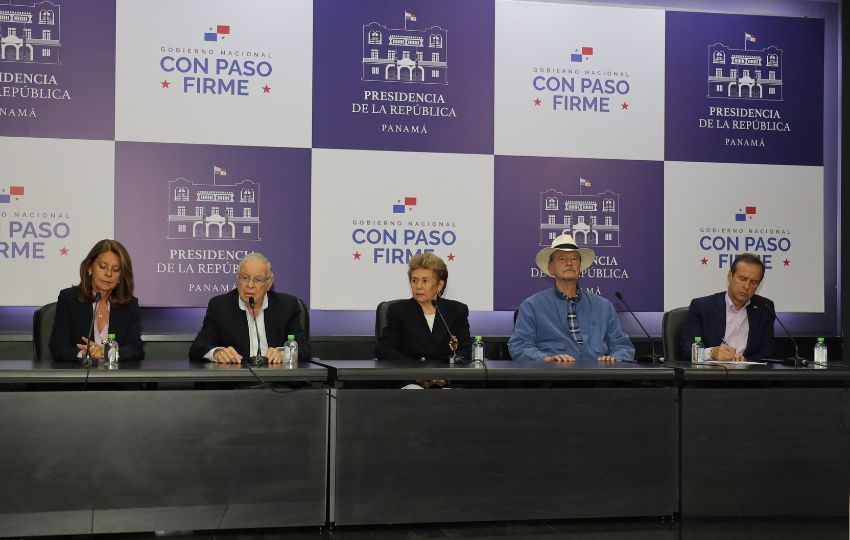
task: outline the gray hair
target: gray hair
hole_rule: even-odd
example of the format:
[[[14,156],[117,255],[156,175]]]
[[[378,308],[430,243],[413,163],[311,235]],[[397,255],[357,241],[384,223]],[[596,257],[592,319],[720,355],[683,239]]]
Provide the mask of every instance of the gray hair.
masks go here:
[[[239,264],[238,271],[240,272],[245,262],[249,260],[257,260],[265,264],[267,268],[267,273],[269,277],[273,279],[274,275],[273,276],[272,265],[270,261],[266,256],[259,252],[251,252],[243,257]]]

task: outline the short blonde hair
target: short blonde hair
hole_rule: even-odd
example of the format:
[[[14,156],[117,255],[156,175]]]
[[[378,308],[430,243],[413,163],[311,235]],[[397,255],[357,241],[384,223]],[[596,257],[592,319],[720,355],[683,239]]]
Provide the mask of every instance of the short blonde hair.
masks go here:
[[[426,269],[431,270],[435,273],[437,280],[443,282],[443,292],[447,286],[448,272],[445,262],[438,256],[429,252],[417,254],[409,260],[408,280],[411,279],[413,271],[419,269]]]

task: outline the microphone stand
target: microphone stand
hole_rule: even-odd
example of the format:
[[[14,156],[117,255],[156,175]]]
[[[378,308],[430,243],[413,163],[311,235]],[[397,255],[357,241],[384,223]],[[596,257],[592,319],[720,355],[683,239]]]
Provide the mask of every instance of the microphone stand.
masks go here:
[[[799,369],[800,365],[805,366],[808,364],[808,360],[804,357],[800,357],[798,345],[796,341],[778,316],[774,309],[771,308],[767,302],[761,303],[775,318],[791,341],[794,347],[794,357],[793,357],[795,369]],[[752,307],[755,309],[758,307],[758,303]]]
[[[650,342],[652,354],[648,357],[642,357],[642,359],[648,358],[651,363],[659,362],[661,357],[656,354],[654,341],[650,335],[625,300],[621,292],[617,291],[615,295],[624,305],[637,323]]]
[[[458,338],[454,335],[452,333],[445,319],[439,309],[436,298],[431,302],[445,327],[450,336],[449,347],[453,354],[448,358],[449,364],[454,364],[463,359],[457,355],[457,350],[459,343]]]
[[[99,292],[96,292],[94,299],[95,304],[92,310],[92,318],[89,331],[87,337],[89,341],[86,348],[85,354],[83,358],[83,365],[90,366],[91,362],[91,358],[90,354],[91,350],[91,344],[94,340],[94,328],[97,310],[100,302],[101,296]]]
[[[255,328],[255,333],[257,337],[258,347],[256,356],[249,357],[248,362],[253,365],[257,366],[261,365],[267,361],[267,357],[263,356],[261,351],[261,347],[258,324],[254,311],[255,301],[253,297],[249,297],[249,305],[251,313]]]

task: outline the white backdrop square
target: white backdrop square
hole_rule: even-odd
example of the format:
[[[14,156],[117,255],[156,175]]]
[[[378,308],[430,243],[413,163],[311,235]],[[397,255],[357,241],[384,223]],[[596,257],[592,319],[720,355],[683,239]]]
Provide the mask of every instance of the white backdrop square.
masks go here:
[[[714,163],[666,162],[665,167],[665,264],[665,310],[688,305],[691,299],[725,290],[730,263],[736,254],[749,251],[763,258],[768,268],[757,294],[773,299],[777,312],[824,312],[823,228],[824,224],[823,167]]]
[[[312,2],[305,0],[247,0],[238,2],[214,0],[145,0],[119,0],[117,6],[116,83],[116,140],[266,146],[309,147],[311,143],[312,69]]]
[[[37,306],[56,301],[58,291],[79,282],[79,264],[98,240],[113,237],[114,211],[114,142],[109,141],[33,138],[3,138],[0,142],[0,160],[3,164],[0,176],[0,296],[6,306]]]
[[[664,148],[664,80],[665,16],[662,10],[586,6],[498,0],[496,5],[495,82],[495,154],[507,155],[662,160]]]
[[[446,262],[449,274],[445,297],[465,302],[471,310],[492,310],[493,274],[493,156],[316,149],[313,153],[311,204],[311,309],[371,310],[381,301],[411,297],[407,276],[409,257],[421,251],[431,250]]]

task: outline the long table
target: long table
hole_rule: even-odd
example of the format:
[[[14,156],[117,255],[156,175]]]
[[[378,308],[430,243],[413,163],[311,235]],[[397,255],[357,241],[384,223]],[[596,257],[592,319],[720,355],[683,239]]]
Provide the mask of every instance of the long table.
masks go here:
[[[487,371],[473,366],[450,366],[445,362],[319,361],[329,370],[333,386],[331,458],[330,521],[340,525],[378,523],[540,519],[673,515],[677,510],[678,403],[673,369],[625,363],[528,364],[506,361],[487,361]],[[400,385],[420,379],[447,379],[455,389],[446,390],[401,390]]]
[[[799,368],[781,365],[734,367],[676,365],[682,381],[682,515],[690,516],[846,516],[850,491],[850,372],[844,364],[832,363],[831,367],[810,366]]]
[[[320,385],[328,378],[325,368],[306,362],[295,368],[254,368],[263,379],[283,386],[278,391],[242,389],[255,386],[256,380],[244,367],[191,363],[187,361],[121,362],[118,370],[92,367],[83,391],[86,370],[74,364],[0,361],[0,456],[0,536],[103,533],[321,525],[326,522],[327,390]],[[231,389],[200,389],[227,383]]]
[[[831,368],[654,366],[631,363],[530,364],[487,360],[487,368],[440,363],[316,360],[293,369],[270,367],[255,370],[278,391],[262,387],[245,367],[179,361],[122,362],[116,371],[97,366],[89,372],[75,364],[0,361],[0,521],[0,536],[18,536],[294,526],[646,516],[846,516],[850,472],[850,368],[833,363]],[[426,378],[450,380],[449,390],[401,390],[401,385]]]

